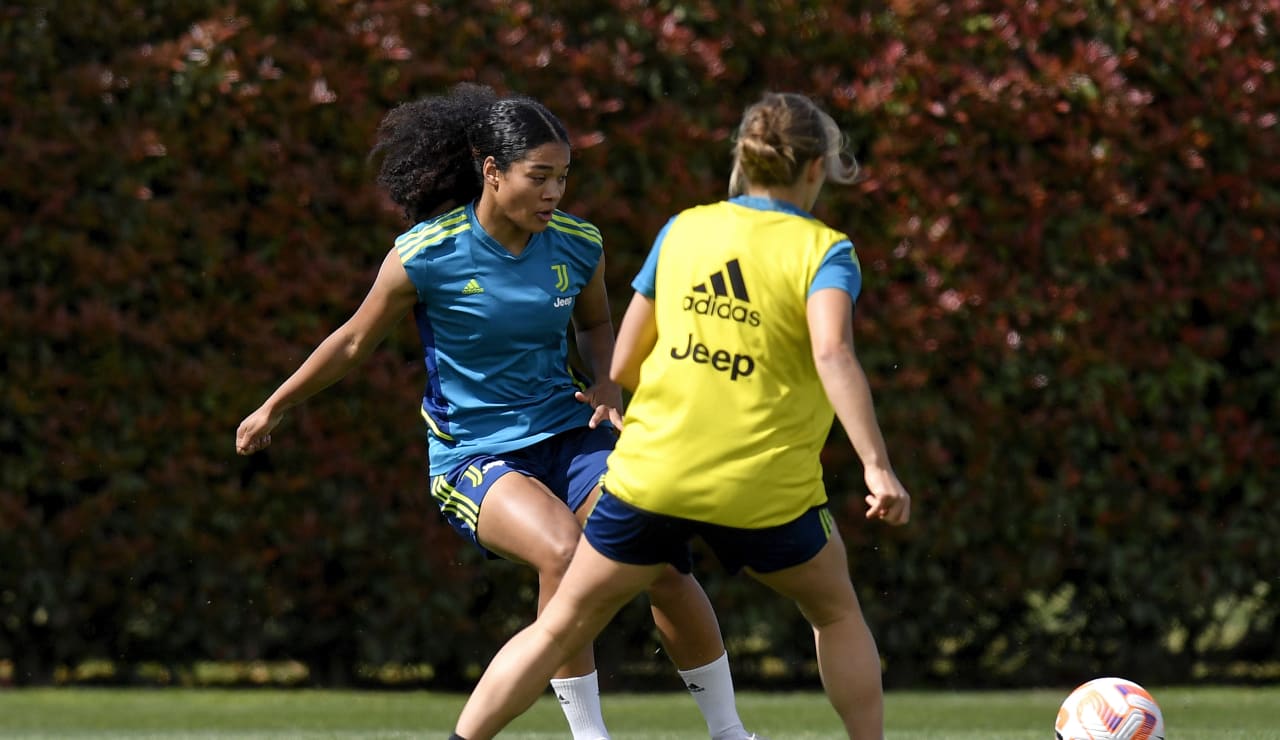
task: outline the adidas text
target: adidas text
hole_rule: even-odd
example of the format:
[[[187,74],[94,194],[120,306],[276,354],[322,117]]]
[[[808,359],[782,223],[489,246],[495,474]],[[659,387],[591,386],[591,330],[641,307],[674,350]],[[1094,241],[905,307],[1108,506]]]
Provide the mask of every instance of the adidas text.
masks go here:
[[[690,311],[700,315],[711,316],[746,324],[753,326],[759,326],[761,321],[759,312],[734,303],[731,299],[720,301],[718,296],[710,296],[696,297],[692,295],[686,295],[683,300],[683,310]]]
[[[694,342],[692,334],[688,336],[686,347],[681,350],[672,347],[670,353],[672,358],[678,360],[688,359],[697,364],[708,364],[715,370],[729,373],[730,380],[736,381],[740,377],[746,377],[751,375],[755,367],[755,360],[749,355],[736,353],[732,354],[722,349],[713,350],[700,342]]]

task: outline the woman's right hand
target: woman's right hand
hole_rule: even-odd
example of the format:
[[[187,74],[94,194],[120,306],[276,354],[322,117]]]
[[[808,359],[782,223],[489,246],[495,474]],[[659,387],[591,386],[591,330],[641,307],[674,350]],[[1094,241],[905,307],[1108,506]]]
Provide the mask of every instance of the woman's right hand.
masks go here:
[[[267,447],[271,442],[271,432],[283,418],[283,414],[272,414],[263,406],[251,414],[242,421],[238,428],[236,436],[236,452],[241,455],[249,455],[257,452]]]

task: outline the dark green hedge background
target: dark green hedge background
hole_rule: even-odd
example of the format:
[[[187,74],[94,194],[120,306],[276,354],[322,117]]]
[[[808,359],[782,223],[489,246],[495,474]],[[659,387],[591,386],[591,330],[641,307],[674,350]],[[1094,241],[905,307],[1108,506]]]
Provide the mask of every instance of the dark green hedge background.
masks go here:
[[[376,187],[367,156],[379,118],[394,105],[469,79],[540,98],[570,126],[577,146],[566,207],[604,230],[612,300],[620,313],[651,237],[673,211],[723,195],[731,131],[744,107],[770,88],[815,96],[851,135],[866,176],[856,187],[827,189],[817,214],[854,237],[866,277],[855,330],[898,472],[914,495],[915,520],[901,531],[864,523],[860,466],[837,431],[825,453],[830,489],[891,686],[1070,684],[1105,672],[1152,683],[1276,679],[1280,657],[1280,475],[1280,17],[1275,2],[896,0],[890,3],[694,2],[517,3],[492,0],[220,3],[105,0],[0,5],[0,680],[23,684],[75,679],[75,666],[105,661],[113,680],[143,680],[156,666],[181,681],[202,661],[296,661],[312,684],[378,683],[379,667],[409,665],[432,687],[465,687],[503,639],[532,616],[535,582],[524,568],[480,562],[440,520],[427,494],[424,440],[415,409],[425,374],[409,320],[366,365],[286,419],[269,451],[248,460],[233,455],[234,428],[357,305],[403,222]],[[705,559],[698,571],[717,605],[741,685],[813,685],[812,640],[793,607]],[[605,685],[675,687],[641,605],[626,609],[598,646]]]

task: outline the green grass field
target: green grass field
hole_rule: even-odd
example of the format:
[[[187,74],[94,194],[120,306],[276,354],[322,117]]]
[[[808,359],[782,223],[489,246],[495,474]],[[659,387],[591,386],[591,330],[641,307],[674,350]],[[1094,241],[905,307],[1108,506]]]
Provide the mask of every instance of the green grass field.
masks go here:
[[[103,689],[61,688],[0,690],[0,738],[168,738],[192,740],[231,738],[311,739],[446,738],[464,697],[420,692],[353,692],[310,690]],[[1036,690],[1020,692],[890,692],[886,699],[888,740],[1050,740],[1056,708],[1067,691]],[[1280,740],[1280,686],[1260,688],[1153,688],[1165,716],[1169,740]],[[605,694],[605,711],[615,740],[650,740],[707,737],[692,699],[682,694]],[[843,737],[834,715],[820,693],[739,693],[740,711],[749,728],[777,740]],[[567,734],[558,706],[548,696],[515,723],[503,737],[531,739],[564,738]]]

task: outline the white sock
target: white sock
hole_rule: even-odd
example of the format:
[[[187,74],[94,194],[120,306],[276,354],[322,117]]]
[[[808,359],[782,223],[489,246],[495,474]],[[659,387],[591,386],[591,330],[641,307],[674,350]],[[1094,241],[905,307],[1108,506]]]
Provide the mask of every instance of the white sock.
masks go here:
[[[713,740],[740,740],[748,735],[737,713],[733,684],[726,651],[719,659],[700,667],[678,672],[701,711],[707,723],[708,730]]]
[[[608,740],[610,736],[604,724],[600,702],[597,671],[593,671],[589,674],[578,677],[559,679],[553,678],[550,682],[571,729],[573,740]]]

